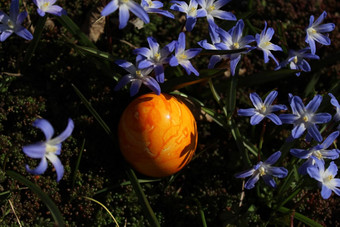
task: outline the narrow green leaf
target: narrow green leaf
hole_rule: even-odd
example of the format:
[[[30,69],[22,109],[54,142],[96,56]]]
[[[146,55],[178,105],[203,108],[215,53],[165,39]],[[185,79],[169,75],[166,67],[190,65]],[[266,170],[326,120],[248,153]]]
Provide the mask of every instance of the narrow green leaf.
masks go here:
[[[57,206],[55,204],[49,197],[47,194],[42,191],[40,187],[28,180],[26,178],[19,174],[13,171],[8,170],[7,172],[6,170],[6,174],[16,180],[25,185],[29,188],[38,196],[51,212],[53,218],[58,226],[61,227],[65,226],[63,217]]]
[[[149,203],[142,189],[134,172],[130,167],[126,168],[126,173],[130,180],[135,192],[136,192],[137,196],[146,216],[148,220],[150,225],[154,227],[160,227],[160,225]]]
[[[84,51],[84,52],[96,57],[99,58],[110,61],[115,61],[116,59],[115,57],[107,52],[105,52],[101,51],[96,48],[82,46],[76,45],[74,45],[76,49],[81,50],[79,51]]]
[[[250,76],[244,77],[240,77],[239,80],[239,85],[242,86],[247,86],[249,87],[255,85],[261,85],[265,83],[271,82],[288,78],[293,76],[297,76],[294,74],[298,71],[297,70],[285,69],[279,69],[281,70],[274,71],[270,71],[258,73]]]
[[[96,203],[103,207],[106,211],[111,217],[115,223],[117,227],[118,226],[120,225],[118,223],[112,214],[106,206],[100,202],[92,198],[85,196],[82,197],[86,199],[87,199]]]
[[[236,105],[236,92],[238,81],[238,75],[233,75],[235,76],[231,76],[230,80],[228,96],[227,98],[228,102],[227,104],[228,116],[226,117],[230,118],[233,113],[235,109]]]
[[[295,211],[293,211],[285,207],[281,207],[277,210],[280,212],[284,214],[288,214],[291,213],[294,217],[295,218],[300,221],[304,223],[309,226],[314,227],[322,227],[322,225],[307,217]]]
[[[89,111],[95,118],[107,134],[111,137],[113,137],[113,135],[110,128],[109,127],[100,116],[97,112],[92,106],[90,103],[80,91],[73,83],[72,86],[74,89],[76,93],[84,104]]]
[[[215,122],[220,126],[226,129],[228,128],[226,121],[225,123],[225,118],[223,118],[212,109],[205,107],[201,107],[204,112],[210,116],[213,120]]]
[[[209,86],[214,98],[218,103],[222,109],[224,113],[225,117],[229,116],[228,115],[228,112],[227,107],[216,90],[214,85],[211,78],[210,80],[209,78]]]

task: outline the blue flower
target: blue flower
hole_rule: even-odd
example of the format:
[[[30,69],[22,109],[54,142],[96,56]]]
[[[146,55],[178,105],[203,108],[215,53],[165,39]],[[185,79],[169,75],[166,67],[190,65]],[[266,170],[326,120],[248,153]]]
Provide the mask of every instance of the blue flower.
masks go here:
[[[215,45],[218,47],[222,50],[235,50],[239,49],[248,48],[248,50],[238,53],[227,55],[230,59],[230,65],[231,75],[235,76],[235,70],[237,65],[241,58],[241,54],[247,53],[256,47],[252,47],[248,44],[256,40],[253,36],[249,35],[242,37],[243,30],[244,26],[244,24],[243,20],[239,20],[234,27],[227,32],[217,26],[216,30],[220,35],[222,42]]]
[[[314,20],[314,16],[312,15],[310,16],[309,25],[306,30],[307,36],[306,34],[305,42],[308,43],[311,49],[311,53],[315,55],[316,51],[315,41],[321,44],[326,45],[330,45],[331,41],[328,36],[320,33],[323,33],[330,32],[334,30],[335,26],[333,23],[321,24],[325,18],[327,14],[325,10],[319,17],[315,22]]]
[[[42,174],[46,171],[48,164],[47,159],[52,163],[56,171],[57,175],[57,182],[59,182],[63,176],[64,172],[64,168],[61,162],[57,156],[61,154],[61,143],[65,140],[71,135],[74,128],[74,122],[70,119],[68,120],[68,124],[66,128],[58,137],[52,138],[54,133],[54,129],[48,121],[44,119],[37,119],[32,125],[42,130],[45,136],[46,141],[37,143],[36,144],[28,145],[23,147],[23,151],[28,157],[33,158],[37,158],[42,159],[36,169],[31,170],[27,164],[26,169],[29,173],[38,175]]]
[[[256,34],[255,37],[257,44],[257,48],[263,51],[264,57],[264,61],[266,64],[269,60],[269,56],[270,57],[275,61],[278,66],[279,64],[279,63],[271,52],[271,50],[276,51],[282,51],[282,49],[281,47],[270,42],[271,39],[274,34],[274,29],[270,27],[267,30],[267,22],[265,22],[265,26],[261,34]]]
[[[319,160],[316,160],[317,165],[312,167],[308,167],[307,171],[311,178],[313,178],[321,183],[321,195],[324,199],[328,199],[331,195],[332,191],[338,195],[339,197],[340,195],[340,188],[339,190],[340,184],[340,179],[335,177],[338,171],[338,168],[336,164],[332,161],[327,169],[325,171],[324,163]]]
[[[114,90],[117,91],[127,84],[131,82],[132,83],[130,89],[130,96],[133,96],[137,94],[140,88],[142,83],[148,87],[158,95],[160,94],[161,90],[159,85],[156,80],[152,77],[147,75],[154,69],[151,67],[145,69],[141,69],[136,67],[130,62],[128,62],[124,60],[116,60],[115,63],[126,70],[126,71],[130,73],[126,75],[122,77],[122,78],[115,87]]]
[[[299,173],[304,175],[307,174],[307,168],[315,165],[315,159],[322,160],[320,161],[324,162],[324,159],[329,159],[334,160],[338,158],[339,156],[340,151],[337,149],[326,150],[330,146],[331,146],[334,141],[339,135],[339,131],[336,131],[332,133],[324,140],[323,144],[319,144],[307,150],[301,149],[292,149],[291,148],[290,153],[294,156],[301,159],[307,159],[307,161],[302,164],[298,169]]]
[[[276,183],[272,177],[272,176],[280,178],[283,178],[287,176],[288,172],[288,170],[282,167],[274,167],[270,165],[272,165],[279,159],[281,155],[281,151],[278,151],[273,154],[264,162],[261,161],[256,164],[252,169],[248,170],[235,174],[236,179],[237,178],[245,178],[251,176],[245,184],[245,189],[250,189],[254,188],[256,182],[259,180],[260,176],[262,177],[266,184],[274,188],[276,187]]]
[[[290,49],[288,58],[279,64],[280,65],[275,68],[275,70],[281,69],[279,68],[285,67],[288,63],[290,67],[290,69],[303,71],[306,72],[310,72],[311,70],[311,68],[309,64],[304,58],[313,59],[319,59],[319,56],[311,54],[312,53],[306,53],[310,51],[310,48],[308,47],[297,51],[291,50]],[[301,72],[297,72],[296,75],[299,76]]]
[[[328,113],[315,113],[320,105],[322,100],[322,96],[316,95],[308,104],[306,107],[299,96],[294,96],[291,100],[290,105],[292,109],[293,114],[281,114],[279,117],[283,123],[295,125],[292,131],[292,136],[294,139],[298,138],[303,134],[305,130],[307,130],[307,134],[316,140],[316,141],[320,142],[322,141],[322,137],[316,125],[317,124],[327,123],[331,120],[332,116]]]
[[[250,98],[255,108],[243,109],[239,109],[238,111],[238,115],[243,116],[251,116],[250,123],[251,125],[255,125],[260,123],[265,117],[269,118],[272,121],[277,125],[281,125],[282,123],[279,117],[275,114],[273,112],[281,110],[285,110],[288,108],[284,105],[271,105],[274,100],[278,94],[278,92],[277,91],[273,91],[269,93],[264,102],[262,100],[258,95],[257,93],[252,93],[250,94]]]
[[[113,0],[105,6],[101,13],[102,16],[106,16],[112,13],[114,13],[119,7],[119,20],[120,24],[119,25],[119,29],[122,29],[127,26],[127,22],[128,22],[130,16],[129,11],[130,11],[138,17],[145,23],[149,23],[150,21],[149,17],[147,13],[142,7],[142,6],[138,4],[132,0]]]
[[[171,13],[165,10],[159,9],[163,7],[163,3],[159,1],[146,0],[142,0],[141,5],[146,12],[149,13],[153,13],[160,14],[167,17],[174,19],[174,15]]]
[[[193,48],[186,50],[185,49],[186,44],[185,43],[185,33],[181,32],[175,46],[175,55],[170,58],[169,64],[174,67],[174,66],[181,65],[186,71],[188,75],[190,75],[192,71],[197,77],[200,73],[194,68],[189,60],[194,57],[200,53],[202,49],[200,48]]]
[[[338,101],[335,96],[331,93],[329,93],[327,94],[331,97],[331,101],[330,101],[332,105],[336,108],[336,113],[333,118],[335,121],[339,121],[340,119],[340,106]]]
[[[236,17],[232,13],[221,10],[219,9],[221,8],[225,5],[231,1],[232,0],[197,0],[197,1],[202,8],[203,9],[205,10],[206,14],[207,20],[210,26],[217,26],[214,21],[214,18],[218,18],[223,20],[236,21]]]
[[[61,7],[57,5],[54,5],[56,1],[57,0],[33,0],[34,4],[38,7],[37,11],[40,16],[43,17],[45,16],[45,13],[49,13],[58,16],[66,15],[66,11]]]
[[[139,68],[142,69],[148,68],[150,67],[154,68],[157,81],[161,83],[165,82],[164,81],[164,70],[163,65],[168,63],[169,61],[169,57],[168,57],[174,49],[175,48],[175,44],[176,42],[174,41],[170,43],[161,49],[160,50],[159,45],[155,39],[151,37],[148,37],[147,40],[149,44],[150,49],[144,47],[140,48],[134,50],[134,54],[137,54],[137,63]]]
[[[19,36],[27,40],[31,40],[33,39],[33,35],[26,29],[22,26],[21,25],[24,20],[27,16],[27,11],[19,13],[19,0],[12,0],[11,2],[10,11],[10,15],[5,14],[4,12],[0,11],[0,22],[3,24],[0,24],[0,41],[2,42],[6,40],[13,32]]]
[[[206,16],[206,14],[205,10],[201,9],[197,9],[198,5],[197,1],[195,0],[190,0],[189,5],[186,2],[182,1],[172,1],[169,3],[174,3],[170,8],[170,9],[181,12],[186,14],[186,24],[185,26],[187,31],[191,32],[196,23],[198,17],[202,17]]]

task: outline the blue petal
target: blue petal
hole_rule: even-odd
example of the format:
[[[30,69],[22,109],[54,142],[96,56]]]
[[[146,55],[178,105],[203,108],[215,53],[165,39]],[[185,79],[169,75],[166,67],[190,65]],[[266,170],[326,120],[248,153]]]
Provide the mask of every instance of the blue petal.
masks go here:
[[[189,60],[185,60],[178,63],[186,70],[186,71],[189,76],[191,73],[191,72],[195,74],[197,76],[199,76],[199,72],[195,69]]]
[[[311,152],[310,150],[298,149],[295,148],[290,150],[291,155],[295,156],[296,157],[301,159],[305,159],[309,158]]]
[[[334,30],[335,28],[335,24],[331,23],[326,23],[328,24],[324,24],[317,26],[317,32],[322,33],[330,32]]]
[[[246,189],[250,189],[254,188],[255,184],[259,179],[260,176],[258,175],[260,174],[256,174],[254,175],[248,179],[249,180],[245,183],[245,187]]]
[[[265,182],[268,186],[270,186],[274,188],[276,188],[276,183],[273,178],[269,175],[263,175],[262,177]]]
[[[279,117],[282,122],[282,123],[287,124],[294,124],[294,122],[299,118],[296,115],[292,114],[280,114]]]
[[[141,48],[134,49],[133,52],[135,55],[141,55],[146,57],[150,57],[151,53],[151,50],[145,47],[141,47]]]
[[[45,155],[46,151],[46,147],[45,143],[35,143],[37,144],[28,145],[23,147],[23,151],[28,157],[33,158],[43,158]]]
[[[337,175],[338,169],[337,165],[332,161],[329,166],[327,170],[326,170],[328,174],[334,175],[333,176],[333,177]]]
[[[222,7],[231,1],[232,0],[219,0],[214,3],[215,7],[219,9],[220,8]]]
[[[52,126],[47,120],[43,119],[37,119],[33,122],[33,126],[38,128],[43,131],[43,132],[45,136],[46,140],[50,140],[52,137],[54,133],[54,130]]]
[[[118,2],[118,0],[113,0],[105,6],[101,13],[102,16],[106,16],[110,14],[115,12],[118,8],[119,7]]]
[[[46,156],[46,157],[53,165],[56,171],[57,175],[57,182],[59,182],[63,176],[64,174],[64,168],[60,160],[57,156],[52,153],[48,153]]]
[[[339,135],[339,131],[336,131],[332,133],[324,140],[324,142],[320,145],[324,148],[322,149],[327,149],[334,141]]]
[[[211,15],[214,17],[224,20],[234,21],[237,20],[236,16],[233,14],[232,13],[220,10],[215,10],[213,11],[212,11]]]
[[[264,101],[264,105],[267,106],[271,105],[275,99],[277,97],[278,93],[277,91],[273,91],[269,93],[267,97],[266,97]]]
[[[19,0],[13,0],[11,1],[10,10],[10,16],[13,21],[15,21],[15,20],[17,17],[19,10]]]
[[[46,13],[44,12],[46,11],[42,11],[42,10],[38,8],[37,11],[38,14],[42,17],[44,17]]]
[[[327,14],[324,10],[323,12],[313,24],[316,25],[317,25],[321,24],[323,20],[324,20],[327,15]]]
[[[282,167],[270,167],[268,171],[269,171],[270,175],[275,176],[273,177],[283,178],[287,176],[288,172],[288,170]]]
[[[246,170],[239,173],[236,173],[234,176],[237,178],[245,178],[251,176],[254,172],[256,170],[252,169],[249,169],[251,170]]]
[[[329,93],[327,94],[331,97],[331,101],[330,101],[332,105],[336,107],[340,107],[339,103],[335,96],[331,93]]]
[[[320,133],[315,124],[310,124],[308,128],[307,127],[308,132],[316,141],[320,142],[322,141],[322,137]]]
[[[119,11],[119,29],[122,29],[126,27],[130,16],[129,11],[129,9],[127,5],[126,4],[122,4],[121,6],[120,4]]]
[[[218,55],[214,55],[210,58],[208,66],[208,69],[210,69],[214,68],[216,64],[222,60],[222,57]]]
[[[186,44],[185,43],[185,33],[183,32],[182,31],[179,35],[179,37],[177,42],[176,51],[176,55],[179,52],[183,52],[185,49]]]
[[[3,42],[14,32],[10,30],[8,31],[3,31],[0,35],[0,41]]]
[[[241,38],[244,26],[244,23],[242,19],[241,19],[236,23],[235,27],[233,27],[232,33],[232,37],[233,43],[238,42]]]
[[[18,15],[16,22],[17,26],[18,25],[22,24],[25,19],[27,16],[28,15],[26,11],[22,12]]]
[[[187,59],[190,59],[194,57],[199,54],[202,50],[201,48],[192,48],[187,50],[183,53],[187,56]]]
[[[149,17],[146,11],[138,4],[134,1],[128,1],[126,4],[131,12],[137,16],[139,18],[145,23],[149,23],[150,21]]]
[[[238,57],[234,59],[230,60],[231,75],[234,76],[235,74],[236,67],[241,58],[241,55],[238,55]]]
[[[277,104],[279,105],[272,105],[271,108],[272,113],[273,112],[281,110],[287,110],[287,107],[286,106],[282,104]]]
[[[179,63],[178,62],[178,58],[177,60],[176,56],[172,56],[169,61],[170,66],[174,66],[173,67],[178,65]]]
[[[263,120],[264,116],[264,115],[256,113],[250,118],[250,124],[252,125],[256,125],[258,124]]]
[[[132,81],[130,89],[130,95],[131,97],[137,94],[142,84],[142,81],[140,80],[135,80],[133,81]]]
[[[48,13],[58,16],[62,16],[66,11],[61,7],[57,5],[52,5],[54,6],[49,7],[49,9],[45,11]]]
[[[27,40],[31,40],[33,39],[33,35],[26,29],[22,27],[22,28],[19,29],[15,31],[16,34],[21,37]]]
[[[237,113],[239,116],[252,116],[256,113],[254,108],[249,108],[247,109],[239,109]]]
[[[46,157],[42,158],[39,164],[36,168],[32,170],[32,168],[31,170],[27,164],[26,166],[26,171],[32,174],[38,175],[42,174],[46,171],[48,163],[47,162],[46,158],[44,158]]]
[[[311,178],[313,178],[318,181],[322,182],[322,177],[320,175],[319,169],[315,166],[311,166],[307,168],[307,172]]]
[[[300,114],[298,115],[303,116],[306,112],[305,107],[300,97],[296,96],[295,95],[292,99],[291,106],[294,114]]]
[[[159,48],[159,44],[157,43],[156,39],[155,39],[152,37],[148,37],[147,40],[150,48],[152,52],[158,52]]]
[[[295,138],[295,139],[300,137],[304,132],[306,129],[304,124],[302,123],[297,125],[293,128],[292,133],[293,138]]]
[[[254,92],[250,94],[250,98],[252,102],[256,109],[261,109],[263,105],[262,99],[261,99],[257,93]]]
[[[314,168],[318,171],[316,167],[316,166],[313,165],[313,160],[312,158],[308,158],[307,161],[302,164],[298,169],[298,173],[302,175],[306,175],[308,172],[308,168]]]
[[[315,54],[316,53],[316,49],[315,40],[307,34],[305,41],[305,42],[309,44],[311,51],[312,54]]]
[[[306,108],[307,112],[312,113],[316,112],[322,101],[322,97],[321,95],[317,95],[307,104]]]
[[[115,63],[126,70],[127,71],[132,74],[135,74],[137,69],[136,68],[132,63],[125,60],[116,60]]]
[[[54,145],[59,144],[65,140],[72,134],[74,127],[74,123],[72,119],[70,117],[68,120],[68,124],[66,128],[60,135],[49,141],[49,143]]]
[[[161,91],[161,89],[159,85],[156,80],[152,77],[147,77],[143,82],[145,85],[158,95],[160,95]]]
[[[140,61],[138,65],[138,66],[140,69],[144,69],[148,68],[152,66],[154,66],[154,62],[153,64],[150,60],[146,59],[147,60]]]
[[[122,77],[122,78],[115,87],[114,90],[117,91],[119,90],[130,82],[134,81],[133,80],[132,76],[130,75],[132,74],[129,74]]]
[[[315,114],[313,117],[313,122],[319,124],[326,123],[330,121],[332,117],[329,113],[317,113],[319,114]]]
[[[332,190],[327,187],[327,186],[323,184],[322,187],[321,191],[321,195],[323,199],[327,199],[331,196]]]
[[[198,18],[194,17],[188,16],[186,22],[185,27],[188,32],[191,32],[193,29],[196,23],[197,19]]]
[[[267,164],[271,165],[275,163],[276,163],[276,161],[280,158],[281,154],[281,153],[282,152],[278,151],[274,153],[265,161],[265,164]]]
[[[310,72],[311,70],[311,68],[309,64],[306,60],[303,59],[298,66],[298,68],[305,72]]]
[[[274,124],[278,125],[282,125],[282,121],[280,119],[276,114],[271,113],[271,114],[266,115],[266,117],[270,119]]]

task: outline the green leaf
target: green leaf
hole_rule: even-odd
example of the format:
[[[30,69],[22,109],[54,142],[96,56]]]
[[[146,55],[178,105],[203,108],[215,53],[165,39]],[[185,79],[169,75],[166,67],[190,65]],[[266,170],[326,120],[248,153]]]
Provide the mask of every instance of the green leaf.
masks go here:
[[[19,174],[13,171],[8,170],[7,172],[6,170],[6,174],[16,180],[25,185],[29,188],[38,196],[51,212],[53,218],[58,226],[61,227],[65,226],[63,217],[57,206],[55,204],[46,193],[43,192],[40,187],[28,180],[26,178]]]
[[[293,217],[309,226],[314,227],[322,227],[322,225],[307,217],[295,211],[293,211],[289,209],[284,207],[281,207],[277,210],[280,212],[284,214],[289,214],[290,212],[293,216]]]
[[[99,58],[110,61],[114,61],[118,58],[116,58],[112,55],[107,52],[105,52],[101,51],[96,48],[88,47],[84,46],[74,45],[76,49],[77,49],[84,52],[96,57]]]
[[[91,41],[72,20],[72,19],[67,16],[68,15],[62,15],[64,16],[56,17],[59,22],[75,37],[77,37],[77,38],[82,45],[89,47],[96,48],[96,47]]]
[[[281,69],[277,71],[270,71],[258,73],[250,76],[244,77],[239,77],[239,85],[242,86],[247,86],[249,87],[255,85],[260,85],[266,83],[284,79],[294,76],[296,76],[295,73],[299,71],[296,70],[286,69]]]

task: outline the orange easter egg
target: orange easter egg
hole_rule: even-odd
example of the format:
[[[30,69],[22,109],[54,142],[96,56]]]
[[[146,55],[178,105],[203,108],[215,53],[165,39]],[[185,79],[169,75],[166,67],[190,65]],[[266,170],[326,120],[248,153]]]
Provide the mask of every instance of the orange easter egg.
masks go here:
[[[124,111],[120,120],[118,129],[120,148],[122,153],[125,158],[136,170],[145,175],[153,177],[162,177],[171,175],[177,172],[189,163],[197,147],[197,127],[195,119],[187,106],[179,99],[174,96],[166,94],[157,95],[153,93],[149,93],[141,96],[132,101]]]

